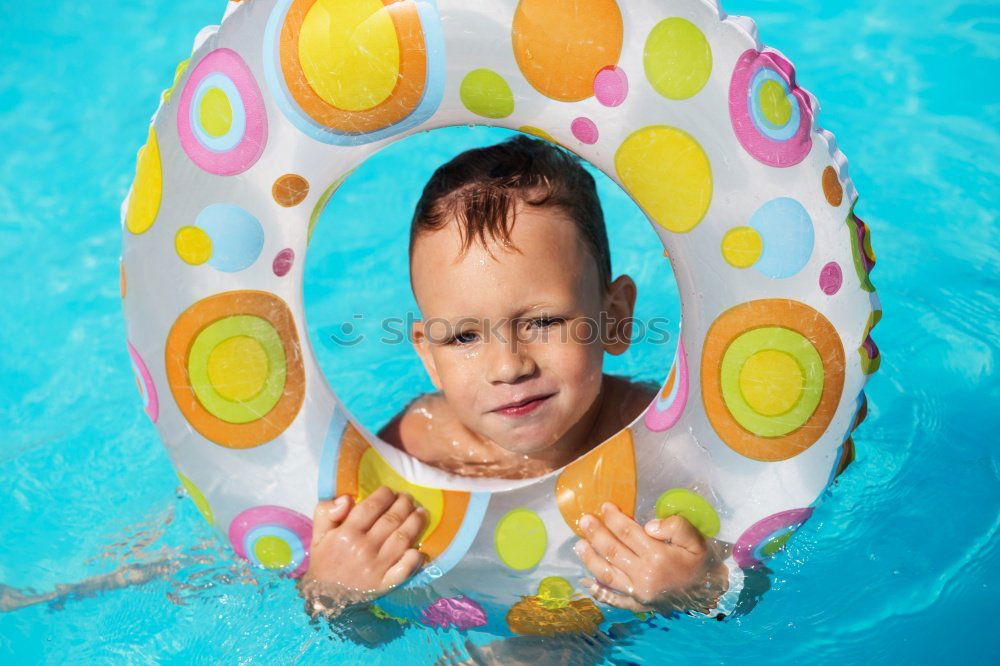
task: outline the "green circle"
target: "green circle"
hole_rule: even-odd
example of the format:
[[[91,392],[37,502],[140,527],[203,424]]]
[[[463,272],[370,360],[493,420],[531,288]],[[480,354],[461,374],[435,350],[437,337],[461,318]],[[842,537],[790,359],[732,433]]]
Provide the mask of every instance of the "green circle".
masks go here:
[[[214,516],[211,507],[203,494],[188,477],[178,472],[179,479],[198,510],[206,521],[210,524],[214,524]]]
[[[775,128],[784,127],[790,120],[792,113],[792,105],[786,95],[783,87],[774,80],[767,80],[761,85],[758,95],[761,112],[768,123]]]
[[[772,326],[753,329],[738,336],[726,349],[720,367],[722,396],[726,406],[733,418],[746,430],[760,437],[777,437],[786,435],[800,427],[811,417],[821,400],[824,384],[824,372],[822,360],[818,352],[809,340],[799,332],[784,327]],[[803,390],[797,402],[786,412],[777,416],[765,416],[754,411],[744,399],[740,387],[740,372],[744,364],[752,355],[765,350],[783,352],[791,356],[798,362],[804,378]]]
[[[680,515],[691,523],[706,538],[714,537],[720,531],[720,519],[716,511],[706,500],[696,493],[688,489],[682,488],[676,488],[667,491],[660,495],[655,504],[655,513],[658,519],[663,519],[673,515]]]
[[[572,585],[562,577],[553,576],[542,579],[538,585],[537,594],[537,601],[543,607],[549,609],[565,608],[571,602],[574,592]]]
[[[712,54],[710,45],[701,30],[688,20],[674,17],[662,20],[651,31],[646,40],[644,51],[644,69],[648,81],[657,92],[668,99],[679,100],[690,98],[701,90],[708,81],[712,68]]]
[[[188,372],[191,385],[200,404],[214,416],[226,422],[240,424],[253,422],[265,416],[278,402],[284,391],[286,375],[284,346],[275,328],[265,319],[250,315],[235,315],[218,320],[203,329],[194,340],[188,355]],[[230,401],[219,394],[210,383],[208,372],[208,359],[213,349],[222,342],[236,336],[247,336],[256,340],[265,351],[268,364],[268,374],[265,386],[249,401]]]
[[[481,116],[495,119],[504,118],[512,114],[514,110],[514,100],[512,91],[506,81],[497,73],[488,69],[477,69],[469,72],[462,81],[460,87],[460,98],[465,107],[470,111]]]
[[[291,563],[292,557],[292,549],[284,540],[274,536],[265,536],[256,540],[253,546],[253,550],[257,560],[267,569],[282,569],[286,567]]]
[[[765,544],[761,549],[761,554],[765,557],[770,557],[782,549],[793,534],[794,530],[790,530]]]
[[[536,513],[527,509],[514,509],[501,518],[496,527],[494,534],[494,545],[500,560],[509,568],[518,571],[533,569],[541,560],[547,547],[547,535],[544,523]]]

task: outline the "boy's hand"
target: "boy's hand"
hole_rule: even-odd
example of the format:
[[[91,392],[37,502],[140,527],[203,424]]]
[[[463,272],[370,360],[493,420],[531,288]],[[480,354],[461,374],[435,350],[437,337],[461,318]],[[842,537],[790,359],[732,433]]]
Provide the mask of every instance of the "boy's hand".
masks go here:
[[[589,514],[582,516],[579,525],[587,537],[576,544],[576,552],[595,579],[583,579],[595,598],[610,605],[636,612],[656,611],[669,612],[693,609],[705,611],[725,592],[728,577],[717,547],[709,544],[690,522],[678,515],[651,521],[643,528],[609,502],[601,506],[602,520]]]
[[[342,496],[333,501],[320,502],[315,509],[309,567],[300,584],[300,592],[312,601],[317,610],[337,612],[348,605],[367,601],[381,596],[410,577],[423,563],[423,554],[413,546],[426,525],[426,511],[415,504],[409,495],[396,493],[387,487],[381,487],[354,507],[349,497]]]

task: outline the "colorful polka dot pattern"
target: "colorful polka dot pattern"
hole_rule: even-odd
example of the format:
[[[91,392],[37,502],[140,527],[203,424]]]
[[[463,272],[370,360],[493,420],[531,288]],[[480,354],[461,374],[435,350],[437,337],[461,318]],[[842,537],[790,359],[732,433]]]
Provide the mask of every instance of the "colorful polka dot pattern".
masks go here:
[[[682,341],[678,346],[674,361],[664,385],[653,402],[645,412],[644,419],[646,427],[655,432],[663,432],[677,424],[687,404],[689,389],[689,372],[686,354]]]
[[[809,152],[812,144],[810,133],[812,122],[812,111],[806,94],[795,85],[794,69],[789,62],[777,54],[769,51],[760,52],[750,49],[741,55],[733,72],[729,92],[729,103],[732,126],[741,144],[754,158],[767,165],[777,167],[790,167],[802,161]]]
[[[762,519],[743,505],[717,511],[717,496],[704,481],[671,478],[672,471],[647,460],[692,436],[703,450],[726,446],[746,460],[741,472],[756,474],[831,439],[841,443],[849,433],[828,433],[846,388],[877,369],[881,358],[870,334],[881,315],[869,277],[874,263],[868,227],[850,211],[855,198],[842,157],[813,125],[812,99],[796,85],[793,66],[772,50],[759,51],[703,2],[668,7],[595,0],[584,4],[526,0],[490,14],[492,23],[506,11],[500,52],[485,34],[464,54],[457,32],[446,54],[444,31],[462,27],[433,0],[277,0],[259,16],[265,25],[224,21],[218,38],[202,38],[192,59],[181,62],[161,100],[168,112],[149,131],[123,217],[127,248],[121,268],[121,293],[130,324],[128,350],[146,413],[167,436],[184,441],[180,456],[201,447],[234,460],[203,492],[183,474],[180,481],[208,522],[226,527],[235,551],[257,565],[295,577],[308,565],[309,519],[293,509],[250,500],[255,491],[235,486],[241,453],[220,454],[214,446],[288,458],[301,448],[289,433],[312,428],[323,400],[306,400],[306,375],[318,372],[298,341],[299,321],[284,300],[300,291],[307,244],[323,208],[354,167],[383,141],[444,122],[504,125],[568,148],[611,174],[648,215],[681,275],[731,281],[732,289],[705,289],[688,319],[668,378],[640,420],[526,493],[525,501],[490,502],[490,493],[442,490],[410,483],[342,415],[332,419],[323,455],[331,461],[319,486],[361,499],[382,484],[411,494],[430,516],[419,546],[430,562],[406,587],[421,586],[460,569],[467,552],[521,576],[543,576],[535,594],[507,604],[506,624],[513,633],[535,635],[594,630],[604,619],[594,602],[580,597],[566,578],[546,575],[547,563],[564,558],[566,534],[607,501],[638,518],[684,516],[707,537],[740,537],[733,552],[741,566],[756,566],[781,548],[812,510],[795,508]],[[428,626],[466,630],[488,625],[486,600],[453,593],[422,607],[418,617]],[[140,298],[148,298],[154,274],[166,309],[179,314],[168,331],[148,329]],[[175,277],[195,283],[200,300],[182,301],[161,288]],[[871,307],[867,321],[850,321],[860,291]],[[174,403],[161,402],[152,378],[165,376]],[[863,336],[856,355],[845,353],[843,331]],[[274,469],[279,484],[302,469],[282,463]],[[168,262],[145,264],[155,243]],[[150,352],[150,339],[166,340],[164,350]],[[701,385],[701,402],[691,399],[692,384]],[[806,506],[812,498],[798,498],[784,506]],[[471,0],[462,12],[486,11]],[[723,128],[705,124],[714,117],[725,118]]]
[[[736,541],[733,548],[732,555],[737,565],[746,569],[758,568],[785,545],[793,532],[799,528],[812,514],[813,508],[803,508],[784,511],[767,517],[757,522],[747,529]]]
[[[149,130],[147,141],[143,148],[138,152],[136,173],[125,216],[125,227],[133,234],[141,234],[149,230],[155,221],[159,211],[162,195],[162,168],[156,130],[151,126]]]
[[[167,376],[174,399],[187,421],[209,441],[227,448],[249,448],[261,445],[279,436],[297,415],[305,396],[304,373],[294,319],[285,302],[266,292],[237,291],[215,295],[192,305],[174,323],[167,340]]]
[[[397,134],[426,120],[436,111],[443,93],[444,49],[440,21],[433,1],[387,2],[380,0],[277,0],[265,29],[265,70],[269,88],[283,114],[303,133],[326,144],[359,145]]]
[[[764,203],[752,215],[745,226],[735,227],[726,233],[722,242],[722,254],[727,263],[736,268],[747,268],[752,267],[765,276],[774,279],[782,279],[795,276],[807,263],[812,255],[814,243],[814,232],[812,220],[807,210],[796,199],[781,197]]]
[[[663,519],[676,515],[680,515],[691,523],[705,538],[713,538],[718,534],[721,522],[718,514],[709,502],[695,492],[685,488],[675,488],[662,493],[657,500],[654,509],[656,518]]]
[[[545,97],[562,102],[578,102],[594,95],[594,79],[603,68],[616,66],[623,44],[623,20],[618,4],[613,0],[592,0],[570,12],[565,5],[547,0],[520,0],[515,11],[511,28],[511,41],[515,58],[520,71],[529,84]]]
[[[547,546],[547,534],[544,522],[535,512],[528,509],[516,509],[503,516],[497,524],[494,534],[494,544],[497,555],[503,564],[514,571],[525,571],[535,568],[543,557]]]
[[[702,398],[705,411],[714,430],[727,446],[753,460],[774,462],[793,458],[816,442],[830,423],[839,404],[844,382],[844,346],[834,327],[820,312],[800,302],[780,299],[747,302],[726,311],[713,322],[706,337],[702,353]]]
[[[219,204],[209,205],[199,213],[193,225],[179,230],[176,240],[178,254],[185,263],[196,265],[204,263],[219,271],[233,273],[248,269],[259,257],[264,241],[264,232],[260,221],[243,208],[230,204]]]
[[[139,390],[145,412],[153,423],[157,422],[159,415],[159,401],[157,391],[147,366],[133,345],[127,341],[127,346],[137,386]]]
[[[236,553],[256,566],[291,577],[299,577],[307,570],[309,561],[309,547],[312,530],[312,521],[302,514],[281,506],[265,505],[247,509],[235,517],[229,526],[229,540]]]
[[[178,472],[178,476],[185,490],[195,505],[199,512],[209,525],[213,525],[215,521],[214,517],[214,513],[209,503],[202,492],[188,477],[183,474]]]
[[[267,141],[267,119],[262,95],[252,74],[243,59],[234,51],[223,48],[211,52],[195,66],[183,88],[177,114],[177,131],[182,148],[192,161],[207,172],[216,175],[229,176],[241,173],[253,166],[262,154]]]
[[[643,64],[646,76],[651,86],[662,96],[671,100],[683,100],[694,96],[706,85],[712,70],[712,53],[709,43],[700,29],[688,20],[677,17],[665,19],[658,23],[648,35],[645,43]]]

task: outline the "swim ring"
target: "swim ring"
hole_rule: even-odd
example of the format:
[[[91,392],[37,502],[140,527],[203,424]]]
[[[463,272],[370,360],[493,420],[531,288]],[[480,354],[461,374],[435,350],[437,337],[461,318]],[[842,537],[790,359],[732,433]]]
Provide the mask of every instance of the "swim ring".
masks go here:
[[[296,577],[308,566],[311,513],[317,500],[347,493],[362,497],[382,484],[410,492],[431,514],[421,545],[429,564],[385,601],[393,613],[432,626],[528,633],[594,628],[611,615],[578,588],[582,566],[572,550],[577,519],[609,499],[641,521],[680,512],[708,536],[730,543],[739,567],[760,567],[809,516],[851,448],[849,436],[864,415],[863,386],[880,361],[870,334],[881,313],[869,276],[874,260],[866,226],[851,212],[857,196],[833,137],[816,125],[817,103],[800,87],[789,60],[758,42],[752,20],[728,16],[710,0],[586,0],[249,0],[229,4],[221,25],[204,29],[162,97],[137,158],[136,177],[123,207],[122,290],[129,356],[146,409],[196,506],[241,557],[269,570]],[[644,210],[670,258],[682,298],[682,327],[675,360],[655,401],[630,426],[568,466],[541,479],[515,480],[458,478],[422,464],[380,441],[350,415],[328,385],[307,338],[303,302],[303,268],[311,232],[323,207],[353,168],[377,150],[414,132],[461,124],[502,126],[549,139],[579,154],[618,182]]]

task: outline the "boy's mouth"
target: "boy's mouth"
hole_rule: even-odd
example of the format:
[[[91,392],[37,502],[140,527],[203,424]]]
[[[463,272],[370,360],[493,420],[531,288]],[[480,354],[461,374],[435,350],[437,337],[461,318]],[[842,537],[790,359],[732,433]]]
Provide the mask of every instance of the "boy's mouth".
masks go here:
[[[528,414],[534,411],[545,403],[553,394],[544,394],[533,396],[514,402],[508,403],[491,411],[504,416],[520,416]]]

